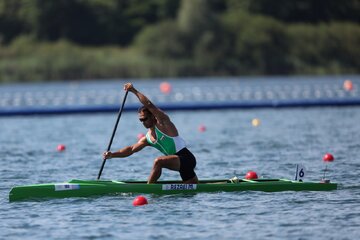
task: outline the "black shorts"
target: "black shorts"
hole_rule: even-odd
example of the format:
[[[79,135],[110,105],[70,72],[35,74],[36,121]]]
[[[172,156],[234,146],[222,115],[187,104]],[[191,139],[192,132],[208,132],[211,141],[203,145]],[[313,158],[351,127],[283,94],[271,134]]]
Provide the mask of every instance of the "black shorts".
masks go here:
[[[183,148],[175,154],[175,155],[179,156],[180,160],[180,174],[183,181],[186,181],[196,176],[194,169],[196,165],[196,159],[194,155],[186,148]]]

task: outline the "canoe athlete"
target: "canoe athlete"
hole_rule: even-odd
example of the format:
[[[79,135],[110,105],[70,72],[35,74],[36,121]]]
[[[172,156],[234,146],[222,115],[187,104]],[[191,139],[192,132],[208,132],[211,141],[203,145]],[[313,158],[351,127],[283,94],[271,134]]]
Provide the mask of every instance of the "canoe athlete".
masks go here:
[[[143,105],[138,112],[139,119],[148,130],[147,134],[136,143],[130,146],[125,147],[115,152],[105,152],[103,155],[104,159],[119,158],[125,158],[142,149],[147,146],[151,146],[162,152],[164,156],[157,157],[154,161],[151,173],[148,179],[148,183],[155,183],[160,178],[163,168],[169,169],[175,171],[179,171],[181,177],[184,183],[198,183],[198,179],[194,169],[196,165],[196,159],[192,153],[187,148],[183,139],[179,135],[176,127],[167,114],[153,104],[148,98],[136,89],[134,87],[132,83],[126,83],[123,90],[131,92],[136,96]]]

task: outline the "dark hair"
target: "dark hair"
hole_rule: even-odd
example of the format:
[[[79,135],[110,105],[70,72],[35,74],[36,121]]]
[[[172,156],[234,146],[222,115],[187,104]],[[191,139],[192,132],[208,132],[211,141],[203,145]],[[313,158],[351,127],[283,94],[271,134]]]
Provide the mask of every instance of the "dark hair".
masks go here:
[[[146,113],[151,115],[152,114],[149,110],[149,109],[144,106],[141,106],[140,108],[139,106],[138,113],[145,112],[146,112]]]

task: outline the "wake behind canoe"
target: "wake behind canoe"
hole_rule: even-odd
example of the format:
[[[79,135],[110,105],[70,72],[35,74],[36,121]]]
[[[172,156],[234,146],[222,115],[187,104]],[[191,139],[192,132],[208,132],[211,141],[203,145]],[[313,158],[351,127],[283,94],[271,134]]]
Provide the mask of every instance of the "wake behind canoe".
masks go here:
[[[180,181],[160,181],[155,184],[148,184],[144,181],[109,181],[87,180],[77,180],[75,179],[64,183],[54,183],[38,184],[13,187],[9,194],[9,202],[29,199],[56,198],[84,197],[114,194],[129,193],[160,194],[194,193],[205,192],[224,192],[247,191],[261,191],[268,192],[291,191],[328,191],[337,189],[337,183],[305,182],[295,181],[284,179],[260,179],[252,180],[242,179],[234,183],[230,179],[203,180],[196,184],[184,184]]]

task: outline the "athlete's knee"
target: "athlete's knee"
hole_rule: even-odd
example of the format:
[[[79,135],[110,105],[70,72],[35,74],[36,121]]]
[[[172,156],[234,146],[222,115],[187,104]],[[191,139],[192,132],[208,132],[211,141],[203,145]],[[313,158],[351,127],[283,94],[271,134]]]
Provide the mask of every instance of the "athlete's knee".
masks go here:
[[[163,166],[163,159],[160,157],[159,157],[155,159],[154,162],[154,168],[162,168]]]

